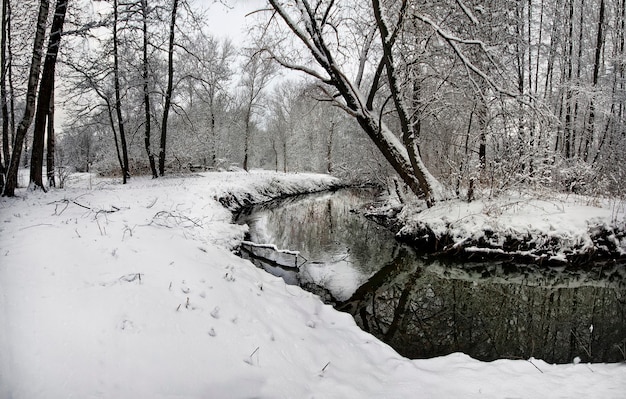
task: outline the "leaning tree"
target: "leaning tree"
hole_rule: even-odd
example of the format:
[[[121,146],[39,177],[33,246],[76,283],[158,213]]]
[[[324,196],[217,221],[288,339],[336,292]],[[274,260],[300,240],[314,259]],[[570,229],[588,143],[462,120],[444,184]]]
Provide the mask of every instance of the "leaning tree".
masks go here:
[[[396,57],[396,45],[403,28],[408,7],[408,1],[401,1],[399,6],[383,7],[379,0],[372,0],[370,5],[358,1],[347,5],[345,1],[269,0],[274,12],[270,21],[275,25],[274,35],[265,34],[265,51],[280,64],[288,68],[306,73],[319,81],[329,97],[340,107],[354,118],[398,174],[413,192],[424,198],[429,206],[446,196],[443,187],[427,169],[420,156],[411,114],[404,99]],[[384,115],[392,111],[399,120],[401,134],[399,139],[385,123]],[[376,98],[383,86],[388,93],[388,100],[375,106]],[[354,78],[348,71],[355,69]]]

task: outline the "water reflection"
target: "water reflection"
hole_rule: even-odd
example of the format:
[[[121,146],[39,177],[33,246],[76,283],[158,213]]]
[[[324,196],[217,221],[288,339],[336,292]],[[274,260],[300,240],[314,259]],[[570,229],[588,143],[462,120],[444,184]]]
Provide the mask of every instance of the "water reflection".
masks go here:
[[[326,298],[341,310],[350,312],[361,327],[388,343],[403,355],[412,358],[426,358],[461,351],[481,360],[493,360],[499,358],[540,358],[549,362],[566,363],[579,356],[583,361],[614,362],[626,360],[626,290],[623,264],[591,273],[556,269],[540,272],[531,266],[502,263],[447,264],[418,257],[413,250],[396,242],[390,232],[367,220],[354,210],[372,198],[372,193],[342,191],[338,193],[306,197],[254,209],[239,220],[250,224],[250,240],[259,243],[273,243],[280,248],[299,250],[308,262],[298,270],[287,270],[274,265],[260,265],[289,282],[309,287],[321,287],[328,292]]]
[[[500,358],[540,358],[549,362],[568,363],[578,356],[584,361],[603,362],[623,361],[626,335],[626,299],[623,284],[596,281],[591,285],[584,285],[576,276],[569,280],[561,274],[557,280],[541,285],[523,275],[483,277],[478,275],[465,279],[445,277],[447,269],[455,267],[442,265],[437,262],[419,265],[412,254],[405,252],[374,276],[349,299],[337,306],[341,310],[351,312],[361,327],[382,339],[408,358],[430,357],[460,351],[482,360],[492,360]]]
[[[238,222],[250,225],[249,240],[258,243],[271,243],[282,249],[298,250],[307,261],[298,272],[284,270],[276,271],[277,266],[258,261],[256,262],[276,275],[284,276],[289,283],[314,284],[329,290],[333,298],[340,300],[346,300],[385,263],[394,258],[401,244],[395,241],[393,234],[386,229],[367,220],[358,213],[358,209],[367,201],[371,201],[374,191],[370,190],[342,190],[337,193],[329,193],[293,198],[286,200],[257,207],[240,216]]]

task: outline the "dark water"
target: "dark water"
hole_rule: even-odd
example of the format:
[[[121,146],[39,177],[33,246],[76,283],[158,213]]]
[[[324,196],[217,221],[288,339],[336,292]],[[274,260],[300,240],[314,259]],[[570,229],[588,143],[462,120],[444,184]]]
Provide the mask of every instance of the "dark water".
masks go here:
[[[394,347],[399,353],[410,358],[427,358],[461,351],[481,360],[504,358],[539,358],[552,363],[569,363],[577,356],[584,362],[617,362],[626,360],[626,288],[624,266],[588,272],[553,269],[541,271],[533,266],[499,262],[483,263],[458,263],[429,260],[394,239],[393,234],[361,215],[361,207],[375,198],[371,191],[343,190],[336,193],[307,196],[253,208],[238,219],[250,226],[250,240],[256,243],[273,243],[279,248],[299,251],[306,262],[297,269],[253,258],[256,264],[294,284],[298,284],[317,293],[340,310],[351,313],[360,326]]]

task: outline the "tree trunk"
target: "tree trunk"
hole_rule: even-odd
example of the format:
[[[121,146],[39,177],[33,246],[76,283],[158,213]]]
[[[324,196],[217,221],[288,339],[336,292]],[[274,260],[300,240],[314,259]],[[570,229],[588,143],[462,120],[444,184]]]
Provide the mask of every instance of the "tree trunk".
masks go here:
[[[13,62],[13,52],[12,47],[11,26],[12,26],[11,17],[12,13],[10,0],[7,0],[7,19],[6,23],[7,37],[7,66],[6,64],[9,87],[8,89],[10,114],[9,123],[10,133],[10,142],[13,146],[15,142],[16,127],[15,122],[15,101],[12,66]],[[9,163],[9,157],[4,161]]]
[[[50,104],[53,97],[56,62],[61,40],[62,33],[67,7],[68,0],[57,0],[51,30],[50,36],[41,79],[34,128],[31,158],[30,181],[34,188],[38,187],[45,190],[44,186],[42,173],[44,154],[44,148],[46,125],[46,120],[50,111]]]
[[[461,161],[459,165],[458,175],[456,181],[455,193],[458,197],[460,194],[460,190],[462,178],[464,172],[465,164],[469,162],[469,145],[470,135],[472,130],[472,126],[473,118],[475,112],[476,106],[474,106],[470,113],[469,118],[468,124],[465,137],[464,150],[464,156]]]
[[[164,176],[167,135],[167,125],[169,113],[171,105],[171,99],[173,88],[173,79],[174,69],[173,65],[174,45],[177,9],[178,5],[178,0],[173,0],[173,2],[169,35],[168,60],[168,82],[166,91],[161,128],[160,146],[159,155],[159,175]]]
[[[487,126],[488,122],[487,117],[487,104],[485,104],[485,100],[481,95],[477,100],[475,114],[476,112],[477,117],[479,133],[479,149],[478,153],[479,159],[479,167],[481,175],[486,171],[486,144]]]
[[[535,99],[538,95],[539,77],[540,65],[541,55],[541,51],[542,47],[541,44],[543,40],[544,6],[545,0],[541,0],[540,10],[539,27],[537,43],[539,43],[538,47],[537,45],[535,64],[535,76],[534,83],[535,87],[534,89]]]
[[[118,40],[118,1],[114,0],[113,46],[114,66],[114,80],[115,102],[115,109],[117,118],[120,141],[122,152],[122,168],[123,184],[126,184],[130,176],[129,171],[128,152],[121,106],[119,67]]]
[[[274,137],[272,140],[272,148],[275,158],[275,172],[278,172],[278,152],[276,146],[276,141]]]
[[[574,13],[573,0],[569,0],[569,16],[568,20],[569,26],[569,33],[567,38],[568,42],[568,54],[566,62],[567,64],[567,73],[565,77],[566,90],[565,103],[565,113],[564,140],[565,158],[571,158],[573,154],[573,143],[574,139],[573,135],[572,116],[571,111],[572,91],[571,84],[572,86],[573,60],[573,19]]]
[[[335,127],[335,123],[334,118],[331,118],[331,122],[328,136],[327,140],[326,163],[326,174],[332,174],[333,170],[332,157],[332,152],[334,133]]]
[[[285,141],[284,139],[282,143],[283,161],[283,173],[287,173],[288,169],[288,159],[287,144],[287,140],[285,136]]]
[[[14,145],[7,174],[6,186],[5,184],[3,195],[10,197],[14,196],[17,185],[19,164],[21,156],[22,148],[28,129],[31,125],[36,104],[36,94],[41,66],[46,24],[49,10],[49,0],[40,0],[36,31],[35,33],[32,57],[31,61],[27,88],[26,101],[26,105],[23,117],[17,129]]]
[[[581,0],[580,10],[579,27],[580,27],[578,41],[577,68],[576,72],[575,85],[580,86],[581,84],[581,74],[583,53],[582,49],[583,37],[584,16],[585,12],[584,7],[586,1]],[[578,150],[574,153],[574,149],[576,146],[576,138],[581,134],[577,134],[576,126],[578,126],[576,122],[579,117],[579,108],[580,96],[576,95],[574,103],[574,109],[572,117],[572,132],[573,136],[571,144],[572,146],[572,155],[581,156],[582,136]],[[582,131],[582,132],[586,131],[584,125]],[[583,117],[583,125],[585,122]]]
[[[108,99],[105,99],[107,110],[107,114],[114,138],[114,142],[116,149],[116,153],[119,165],[121,170],[124,171],[124,167],[123,158],[121,152],[120,145],[114,119],[113,112],[113,108]]]
[[[142,68],[143,90],[144,101],[145,123],[145,134],[144,141],[151,171],[153,178],[158,178],[154,155],[151,149],[151,117],[150,113],[151,109],[150,103],[148,62],[148,28],[147,30],[148,7],[147,0],[141,0],[142,17],[143,27],[143,61]]]
[[[381,13],[381,8],[379,0],[372,0],[376,20],[381,36],[384,55],[385,66],[389,87],[400,122],[403,142],[406,149],[413,174],[418,182],[420,192],[424,197],[428,206],[432,206],[434,202],[432,192],[431,181],[424,176],[423,171],[424,166],[418,152],[413,124],[401,97],[401,92],[395,69],[394,55],[392,50],[393,42],[390,41],[390,32]],[[403,0],[403,8],[407,1]]]
[[[54,116],[54,90],[50,99],[48,119],[47,136],[47,146],[46,167],[48,183],[49,187],[56,187],[55,172],[55,145]]]
[[[249,148],[250,134],[251,104],[246,113],[245,120],[245,130],[244,135],[245,133],[244,146],[244,152],[243,169],[248,172],[249,168],[248,164],[249,160]]]
[[[547,65],[545,75],[544,95],[544,99],[548,99],[551,98],[553,87],[553,80],[552,82],[556,51],[555,47],[558,42],[557,38],[558,34],[558,24],[553,23],[550,38],[549,50],[547,60]],[[561,4],[561,0],[557,0],[554,8],[554,12],[552,16],[552,21],[556,21],[559,17],[559,9]],[[538,52],[540,47],[538,46]]]
[[[216,127],[216,119],[214,109],[214,103],[213,94],[211,94],[210,107],[210,125],[212,141],[211,164],[215,169],[217,165],[217,153],[218,141]]]
[[[516,26],[516,35],[520,38],[516,43],[516,58],[517,80],[517,88],[520,95],[524,95],[526,87],[525,85],[526,63],[526,58],[524,54],[525,49],[523,45],[524,41],[523,39],[525,34],[524,24],[526,20],[524,16],[524,1],[518,1],[516,8],[517,17]],[[524,105],[520,103],[519,106],[518,119],[517,152],[521,160],[525,149],[524,140],[525,142],[525,124],[526,126]],[[478,107],[479,127],[480,125],[482,106]],[[483,104],[482,98],[478,100]]]
[[[595,53],[593,71],[592,82],[594,90],[597,87],[599,75],[600,61],[603,44],[603,31],[605,11],[605,0],[600,0],[600,7],[597,28],[597,32]],[[587,161],[592,140],[593,140],[595,120],[595,107],[593,97],[590,102],[590,109],[589,114],[583,154],[583,159]]]
[[[4,177],[6,170],[6,163],[8,163],[10,158],[9,135],[9,116],[7,98],[6,82],[7,66],[6,56],[7,38],[7,22],[8,18],[7,14],[8,4],[9,0],[2,0],[2,14],[0,48],[0,56],[1,60],[0,71],[0,100],[2,116],[2,151],[0,159],[0,193],[4,187]]]
[[[306,67],[299,67],[287,62],[281,63],[286,67],[307,72],[321,81],[334,87],[338,92],[335,98],[339,106],[354,118],[398,174],[416,195],[423,197],[430,207],[437,199],[442,199],[445,195],[440,184],[430,173],[419,157],[415,145],[415,137],[409,129],[404,130],[408,122],[406,111],[397,93],[393,104],[399,106],[398,113],[404,113],[403,140],[412,145],[406,146],[390,131],[382,120],[382,116],[372,110],[373,98],[378,88],[377,83],[383,68],[387,70],[387,75],[394,71],[392,49],[396,34],[389,36],[381,32],[384,54],[383,62],[378,64],[379,68],[374,78],[374,83],[369,91],[369,95],[364,95],[354,82],[349,79],[336,62],[330,47],[326,44],[313,8],[307,0],[297,0],[297,19],[291,17],[289,8],[278,0],[268,1],[287,26],[308,49],[318,65],[328,76],[323,76]],[[380,1],[372,0],[372,9],[380,16],[376,18],[378,27],[385,29],[386,25],[381,15]],[[408,0],[402,0],[400,18],[404,17]],[[334,2],[329,2],[325,16],[329,15]],[[393,89],[395,76],[391,79],[387,76],[389,86]]]

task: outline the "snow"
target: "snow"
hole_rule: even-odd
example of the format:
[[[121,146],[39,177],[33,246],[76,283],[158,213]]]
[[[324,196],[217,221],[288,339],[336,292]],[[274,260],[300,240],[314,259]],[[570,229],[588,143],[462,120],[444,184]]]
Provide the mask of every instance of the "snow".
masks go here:
[[[465,248],[465,252],[507,253],[506,241],[511,239],[525,241],[532,247],[532,251],[519,250],[516,255],[545,256],[552,261],[567,262],[568,256],[608,249],[598,244],[598,235],[603,232],[613,233],[607,235],[614,252],[622,255],[626,254],[626,202],[599,198],[560,194],[553,194],[544,198],[518,194],[491,199],[485,198],[468,203],[460,199],[443,202],[432,208],[426,209],[420,204],[409,204],[397,215],[403,226],[399,233],[402,236],[420,236],[425,230],[431,232],[439,239],[446,237],[451,239],[450,248]],[[479,247],[475,243],[484,243]]]
[[[327,189],[339,183],[328,176],[319,175],[236,172],[156,179],[133,178],[127,187],[106,179],[75,175],[65,190],[53,190],[48,193],[18,191],[18,198],[0,198],[0,398],[314,398],[401,398],[417,396],[431,398],[572,398],[623,398],[626,391],[626,364],[581,364],[551,365],[537,359],[481,362],[459,353],[427,360],[411,360],[401,357],[387,345],[359,329],[350,316],[322,303],[319,298],[260,270],[231,252],[245,233],[246,227],[232,224],[230,210],[241,204],[264,201],[281,195]]]

